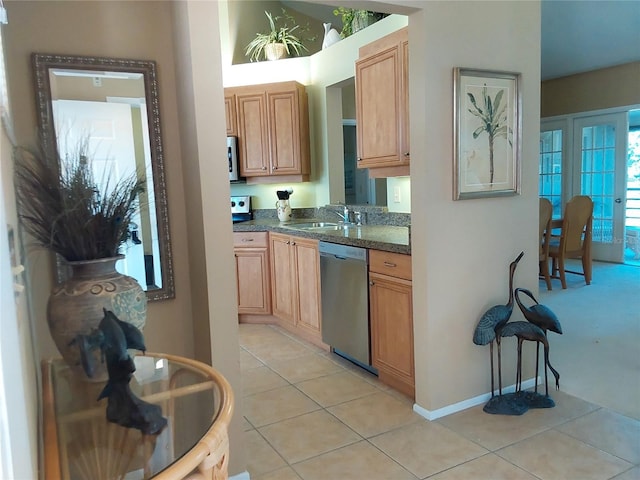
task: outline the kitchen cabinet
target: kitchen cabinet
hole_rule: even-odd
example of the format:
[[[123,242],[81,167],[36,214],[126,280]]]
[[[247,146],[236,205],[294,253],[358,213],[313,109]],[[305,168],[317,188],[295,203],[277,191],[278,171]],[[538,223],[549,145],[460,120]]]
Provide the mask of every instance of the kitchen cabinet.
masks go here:
[[[294,81],[229,88],[225,89],[225,99],[235,97],[235,104],[239,153],[240,175],[246,178],[248,183],[299,182],[309,180],[310,170],[309,122],[307,93],[304,86]],[[227,118],[227,122],[233,121],[231,113]],[[227,131],[233,129],[227,124]]]
[[[356,104],[358,168],[368,168],[370,177],[408,176],[410,160],[409,139],[408,59],[408,29],[404,28],[360,48],[356,68],[355,84],[356,88]]]
[[[269,263],[268,232],[234,232],[234,252],[236,268],[238,306],[238,314],[270,315],[271,309],[270,267]]]
[[[238,136],[237,126],[238,122],[237,122],[236,99],[235,95],[230,93],[225,93],[225,114],[227,130],[227,136]]]
[[[411,256],[375,250],[369,250],[369,291],[371,334],[371,348],[372,364],[378,371],[379,379],[383,382],[413,398],[415,394],[415,382],[413,328]]]
[[[296,237],[272,232],[269,236],[270,240],[271,260],[271,276],[273,315],[279,319],[283,327],[316,344],[321,344],[321,307],[320,284],[320,268],[318,246],[318,240]]]

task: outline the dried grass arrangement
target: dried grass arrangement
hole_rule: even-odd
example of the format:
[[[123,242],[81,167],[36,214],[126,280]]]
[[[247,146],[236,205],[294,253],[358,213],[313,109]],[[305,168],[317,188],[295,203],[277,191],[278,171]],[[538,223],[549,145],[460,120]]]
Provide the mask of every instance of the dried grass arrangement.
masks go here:
[[[55,148],[37,147],[17,147],[14,151],[14,176],[19,216],[25,229],[35,240],[38,245],[59,254],[67,261],[93,260],[120,255],[120,247],[127,241],[132,220],[139,207],[138,195],[144,191],[144,182],[134,174],[124,179],[105,178],[101,180],[99,188],[93,173],[88,155],[88,142],[82,140],[73,153],[60,156]]]

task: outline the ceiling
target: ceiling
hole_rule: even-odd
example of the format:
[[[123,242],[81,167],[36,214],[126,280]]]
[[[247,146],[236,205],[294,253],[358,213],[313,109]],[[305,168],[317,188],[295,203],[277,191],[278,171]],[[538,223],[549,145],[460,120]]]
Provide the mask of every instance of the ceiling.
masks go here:
[[[640,61],[640,0],[542,0],[541,15],[542,19],[541,38],[541,79],[546,80],[631,62]],[[340,22],[333,14],[334,6],[313,2],[282,0],[283,5],[325,22]]]

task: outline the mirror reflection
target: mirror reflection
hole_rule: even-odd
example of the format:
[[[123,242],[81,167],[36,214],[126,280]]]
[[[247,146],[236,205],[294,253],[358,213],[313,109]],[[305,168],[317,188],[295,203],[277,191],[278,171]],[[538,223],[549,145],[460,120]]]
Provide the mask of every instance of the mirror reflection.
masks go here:
[[[83,141],[87,141],[95,179],[127,177],[134,172],[145,182],[144,198],[140,198],[140,208],[131,230],[129,238],[121,251],[126,257],[115,265],[117,270],[136,279],[146,292],[149,301],[175,297],[173,277],[158,105],[155,62],[99,58],[61,56],[33,54],[35,71],[40,125],[45,142],[55,142],[61,156],[72,151]],[[63,280],[68,273],[62,262],[58,260],[58,281]]]
[[[341,87],[342,101],[342,109],[344,177],[345,203],[349,205],[366,205],[387,206],[387,184],[385,178],[370,178],[368,169],[357,168],[357,136],[355,93],[355,79],[351,78]]]

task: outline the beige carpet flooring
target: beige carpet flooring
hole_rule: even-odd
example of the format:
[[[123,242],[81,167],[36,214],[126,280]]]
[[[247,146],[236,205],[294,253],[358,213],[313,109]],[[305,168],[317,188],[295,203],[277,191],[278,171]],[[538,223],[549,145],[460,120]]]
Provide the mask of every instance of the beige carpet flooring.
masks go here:
[[[553,291],[547,291],[544,282],[540,282],[540,303],[547,305],[559,317],[563,330],[563,336],[549,332],[550,362],[560,373],[560,387],[562,391],[636,419],[640,419],[640,266],[613,264],[594,262],[592,285],[586,286],[583,276],[567,274],[568,289],[563,290],[559,280],[552,280]],[[568,269],[581,271],[581,265],[576,261]]]

